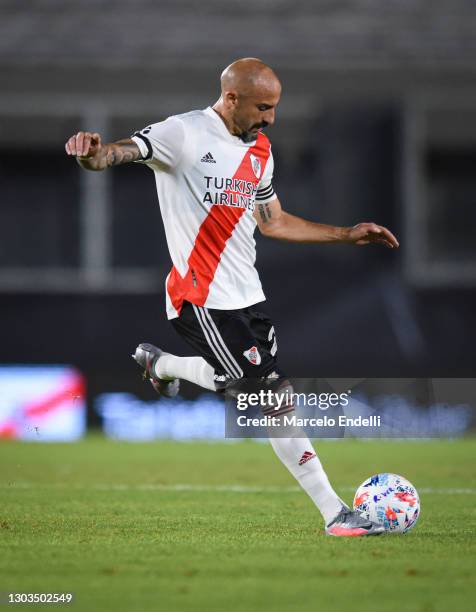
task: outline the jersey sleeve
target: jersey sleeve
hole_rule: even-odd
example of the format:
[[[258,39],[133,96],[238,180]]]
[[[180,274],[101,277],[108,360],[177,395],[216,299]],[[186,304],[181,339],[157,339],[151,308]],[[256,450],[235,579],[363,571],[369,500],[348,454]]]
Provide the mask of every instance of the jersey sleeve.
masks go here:
[[[258,189],[256,195],[256,202],[263,204],[274,200],[277,196],[274,190],[272,182],[274,169],[274,160],[271,152],[270,154],[263,175],[259,184]]]
[[[185,132],[182,120],[171,117],[164,121],[156,123],[134,133],[131,138],[138,146],[142,156],[142,161],[149,163],[157,162],[166,167],[173,167],[177,166],[181,158],[185,139]]]

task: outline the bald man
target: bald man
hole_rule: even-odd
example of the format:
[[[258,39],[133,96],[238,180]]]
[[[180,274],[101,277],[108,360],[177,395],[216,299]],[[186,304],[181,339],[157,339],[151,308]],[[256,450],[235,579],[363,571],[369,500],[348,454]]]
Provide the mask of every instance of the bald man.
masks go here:
[[[255,264],[255,242],[253,236],[256,226],[267,237],[291,242],[377,244],[397,248],[399,243],[389,230],[373,223],[361,223],[352,227],[340,227],[318,224],[284,212],[272,184],[274,164],[269,140],[261,130],[273,124],[281,93],[281,83],[271,68],[258,59],[246,58],[232,63],[221,74],[221,96],[213,106],[172,117],[136,132],[131,138],[104,145],[98,133],[77,132],[65,144],[67,154],[75,157],[82,168],[97,171],[130,162],[142,162],[154,172],[160,207],[173,266],[165,282],[167,316],[173,326],[199,356],[177,357],[147,343],[138,344],[134,357],[159,394],[170,398],[178,393],[180,378],[210,390],[223,392],[244,379],[257,379],[275,389],[286,380],[277,363],[277,344],[274,326],[260,305],[265,299]],[[325,521],[327,534],[337,536],[363,536],[379,534],[383,529],[350,510],[335,493],[309,440],[302,431],[292,430],[287,437],[269,438],[275,452],[318,507]],[[294,408],[285,403],[278,412],[268,405],[262,408],[281,418]]]

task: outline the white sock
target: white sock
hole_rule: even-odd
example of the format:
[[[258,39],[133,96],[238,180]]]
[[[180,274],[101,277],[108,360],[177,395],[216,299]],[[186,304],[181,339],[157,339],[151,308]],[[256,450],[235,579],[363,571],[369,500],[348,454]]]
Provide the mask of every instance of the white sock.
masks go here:
[[[340,510],[343,502],[337,495],[331,485],[319,459],[315,453],[313,446],[307,437],[292,437],[288,438],[270,438],[271,445],[279,458],[297,480],[301,486],[311,498],[322,514],[326,525],[333,519]],[[300,436],[305,435],[302,431],[297,429],[295,433]],[[299,466],[299,462],[309,456],[310,458]]]
[[[320,511],[327,525],[340,510],[343,502],[334,491],[311,443],[300,428],[290,428],[291,437],[283,438],[270,438],[271,445],[279,458],[311,498]],[[179,357],[169,354],[163,354],[157,361],[155,365],[155,372],[158,377],[164,379],[183,379],[215,392],[214,369],[202,357]],[[308,456],[311,457],[300,465],[298,463]]]
[[[155,372],[158,377],[165,380],[177,378],[186,380],[212,391],[216,390],[214,379],[215,370],[201,357],[179,357],[169,354],[163,354],[157,361],[155,365]]]

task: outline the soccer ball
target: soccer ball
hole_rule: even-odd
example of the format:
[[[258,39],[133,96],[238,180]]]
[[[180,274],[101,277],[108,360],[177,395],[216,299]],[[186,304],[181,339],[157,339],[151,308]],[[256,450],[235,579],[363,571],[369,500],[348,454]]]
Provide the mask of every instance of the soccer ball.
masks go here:
[[[385,527],[386,532],[395,533],[405,533],[414,527],[420,514],[420,502],[418,494],[414,486],[407,480],[399,475],[388,473],[381,473],[373,476],[364,482],[358,489],[355,495],[353,503],[354,509],[360,512],[366,518]]]

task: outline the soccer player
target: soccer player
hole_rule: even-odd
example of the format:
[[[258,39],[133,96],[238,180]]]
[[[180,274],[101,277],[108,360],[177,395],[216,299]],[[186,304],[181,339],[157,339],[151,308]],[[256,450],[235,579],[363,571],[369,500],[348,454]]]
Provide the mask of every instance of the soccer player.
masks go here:
[[[266,300],[255,265],[255,242],[253,236],[256,226],[267,237],[291,242],[326,243],[380,244],[390,248],[398,247],[398,241],[389,230],[374,223],[360,223],[352,227],[337,227],[315,223],[285,212],[273,188],[273,159],[269,140],[261,130],[273,124],[281,93],[281,84],[271,68],[258,59],[246,58],[233,62],[221,74],[221,96],[213,106],[174,116],[145,128],[126,139],[104,145],[98,133],[80,132],[70,137],[65,146],[67,154],[75,157],[83,169],[98,171],[130,162],[143,162],[154,172],[160,207],[173,266],[166,280],[166,315],[176,330],[200,356],[180,357],[165,352],[151,344],[139,344],[133,357],[142,366],[157,392],[168,397],[177,395],[180,378],[210,390],[221,391],[243,377],[275,382],[285,378],[277,364],[277,342],[273,324],[257,305]],[[269,438],[276,454],[312,499],[324,518],[327,533],[336,536],[376,535],[384,529],[365,519],[345,505],[332,488],[311,443],[303,433],[293,432],[289,437]]]

